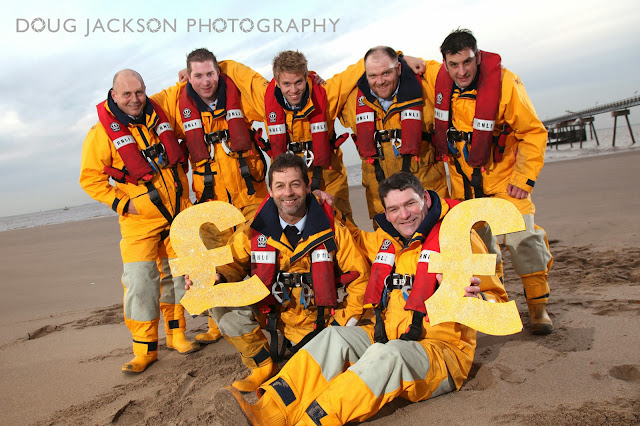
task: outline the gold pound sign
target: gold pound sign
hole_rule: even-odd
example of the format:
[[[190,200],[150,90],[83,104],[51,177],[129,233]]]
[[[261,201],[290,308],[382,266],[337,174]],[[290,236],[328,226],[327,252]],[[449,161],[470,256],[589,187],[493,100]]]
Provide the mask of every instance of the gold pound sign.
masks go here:
[[[256,303],[268,295],[269,291],[257,276],[253,276],[245,281],[233,283],[226,283],[215,285],[216,267],[233,262],[231,250],[228,245],[208,250],[203,243],[200,237],[200,226],[205,223],[212,223],[221,231],[246,222],[243,214],[231,204],[219,201],[210,201],[205,203],[195,205],[181,212],[172,223],[170,234],[172,245],[177,255],[176,259],[169,260],[172,274],[176,276],[187,274],[194,283],[182,299],[181,303],[190,314],[197,315],[213,307],[222,307],[246,306]]]
[[[496,254],[473,254],[470,245],[470,232],[475,222],[486,221],[490,226],[495,236],[525,230],[523,217],[516,207],[507,200],[484,198],[466,200],[454,208],[445,216],[440,229],[440,253],[431,253],[428,272],[443,273],[443,279],[437,292],[424,303],[432,325],[447,322],[455,322],[466,325],[486,334],[495,335],[505,335],[514,334],[522,330],[522,324],[515,301],[504,303],[492,303],[476,298],[464,297],[464,288],[470,285],[470,279],[473,275],[490,276],[495,274]]]

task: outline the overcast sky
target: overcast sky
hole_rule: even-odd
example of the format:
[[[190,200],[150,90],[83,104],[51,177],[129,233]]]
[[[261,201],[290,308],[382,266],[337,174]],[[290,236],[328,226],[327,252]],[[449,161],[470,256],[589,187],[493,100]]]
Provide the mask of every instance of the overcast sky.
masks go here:
[[[243,62],[271,79],[271,58],[281,50],[296,49],[305,53],[311,67],[327,79],[358,59],[370,47],[381,43],[415,56],[440,60],[439,45],[449,32],[458,27],[471,28],[479,42],[479,49],[500,53],[504,66],[519,74],[541,119],[633,96],[640,90],[640,7],[637,1],[546,1],[530,2],[508,1],[368,1],[365,8],[361,2],[245,2],[197,1],[184,2],[82,1],[51,2],[34,1],[5,3],[0,20],[3,44],[0,72],[0,176],[2,180],[0,217],[82,204],[92,201],[78,185],[81,148],[86,133],[97,120],[95,105],[105,98],[115,72],[126,67],[141,72],[150,95],[175,83],[178,70],[185,66],[185,54],[197,47],[209,47],[219,59],[229,58]],[[346,164],[356,164],[359,160],[352,146],[345,150]],[[608,113],[597,118],[597,127],[612,127],[613,121]],[[640,121],[637,107],[631,114],[632,124]],[[178,4],[191,6],[178,10]]]

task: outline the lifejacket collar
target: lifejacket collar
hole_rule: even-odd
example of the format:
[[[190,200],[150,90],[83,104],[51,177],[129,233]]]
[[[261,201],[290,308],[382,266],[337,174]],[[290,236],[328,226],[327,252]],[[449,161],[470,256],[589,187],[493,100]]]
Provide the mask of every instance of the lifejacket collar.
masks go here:
[[[277,207],[273,199],[269,198],[255,217],[251,225],[251,228],[262,234],[280,241],[283,231],[280,222]],[[331,226],[322,208],[313,194],[307,194],[306,200],[307,220],[301,238],[303,240],[310,236],[329,229]]]
[[[193,87],[190,82],[187,82],[186,89],[189,96],[195,103],[201,113],[206,112],[213,112],[207,103],[202,100]],[[226,109],[226,83],[224,78],[220,77],[218,81],[217,96],[216,111],[220,110],[225,111]]]

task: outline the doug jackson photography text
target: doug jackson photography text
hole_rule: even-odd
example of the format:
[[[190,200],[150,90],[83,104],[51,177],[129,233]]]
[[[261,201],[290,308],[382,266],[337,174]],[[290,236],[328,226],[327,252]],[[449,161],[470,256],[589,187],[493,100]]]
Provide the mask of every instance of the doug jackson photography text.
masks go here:
[[[330,32],[335,33],[340,18],[298,18],[294,19],[268,18],[189,18],[184,20],[159,18],[88,18],[84,19],[66,18],[16,18],[16,33],[75,33],[82,34],[86,37],[96,34],[119,33],[163,33],[194,32],[198,33],[207,32],[223,33],[228,32],[240,32],[249,33],[253,32],[272,33],[306,33]]]

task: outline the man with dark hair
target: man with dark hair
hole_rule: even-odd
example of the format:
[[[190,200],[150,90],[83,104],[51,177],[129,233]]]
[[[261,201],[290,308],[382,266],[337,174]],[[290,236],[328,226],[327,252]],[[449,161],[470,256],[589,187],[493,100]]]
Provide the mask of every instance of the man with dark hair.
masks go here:
[[[120,248],[123,264],[122,284],[124,288],[124,320],[132,335],[134,358],[121,367],[125,373],[140,373],[158,359],[158,332],[160,311],[164,317],[167,347],[187,354],[198,349],[199,344],[186,340],[184,310],[180,302],[184,292],[184,277],[172,277],[167,259],[176,257],[169,236],[170,225],[177,214],[191,205],[188,196],[188,182],[182,164],[186,165],[186,160],[169,120],[160,106],[147,98],[145,85],[139,73],[125,68],[116,74],[106,100],[97,106],[99,121],[89,132],[83,144],[80,179],[81,186],[92,198],[109,206],[120,215],[119,221],[122,237]]]
[[[290,351],[295,352],[326,326],[351,326],[356,324],[362,313],[362,299],[368,277],[368,267],[346,226],[333,216],[337,213],[325,203],[321,206],[312,194],[305,162],[296,154],[284,153],[275,158],[269,169],[269,188],[270,198],[266,200],[251,223],[238,230],[229,241],[235,263],[218,267],[219,281],[238,282],[248,274],[259,276],[272,294],[255,306],[240,308],[213,308],[212,313],[226,340],[233,344],[240,353],[244,364],[252,370],[247,378],[234,382],[232,386],[239,391],[250,392],[254,390],[278,371],[277,361],[284,356],[284,351],[278,351],[277,329],[283,333],[286,340],[293,345]],[[258,319],[260,312],[266,315],[266,329],[271,333],[271,346],[262,333]],[[338,297],[337,288],[347,292],[343,301]],[[187,286],[192,285],[187,276]]]
[[[264,122],[269,138],[269,145],[263,147],[272,159],[284,152],[292,152],[304,158],[308,166],[312,190],[320,189],[332,195],[337,209],[352,221],[352,216],[346,171],[339,146],[347,137],[336,138],[334,130],[334,121],[348,94],[355,86],[358,77],[364,69],[361,61],[329,79],[324,84],[318,84],[309,74],[306,57],[300,52],[294,51],[282,51],[273,60],[273,79],[268,81],[258,73],[245,65],[229,60],[221,61],[220,68],[231,77],[242,93],[243,99],[252,110],[246,114],[249,119]]]
[[[232,80],[219,71],[217,58],[208,49],[198,48],[187,55],[188,81],[181,82],[152,96],[167,112],[179,138],[183,139],[188,151],[193,171],[193,189],[198,203],[214,200],[229,202],[239,209],[248,221],[253,218],[261,202],[267,194],[265,179],[265,161],[253,140],[250,124],[245,117],[239,92]],[[202,226],[201,235],[204,245],[210,249],[226,244],[233,231],[219,232],[213,224],[207,223]],[[213,320],[209,318],[209,331],[196,335],[196,342],[211,343],[222,337]]]
[[[441,47],[444,62],[428,93],[435,102],[435,143],[438,154],[448,161],[452,187],[452,198],[460,200],[489,196],[505,199],[513,203],[524,216],[526,231],[505,235],[504,241],[511,254],[512,263],[517,274],[521,277],[530,314],[530,329],[533,334],[547,334],[552,332],[553,324],[545,309],[550,293],[547,278],[553,259],[549,249],[545,231],[534,223],[535,207],[530,196],[543,165],[548,132],[538,118],[519,76],[502,67],[500,55],[477,49],[476,40],[469,30],[458,29],[447,36]],[[490,252],[497,254],[499,274],[502,270],[502,257],[496,240],[488,225],[477,230]]]
[[[388,46],[378,46],[368,50],[364,57],[365,71],[358,81],[357,86],[350,94],[340,115],[340,120],[345,127],[350,127],[356,134],[355,142],[362,161],[362,184],[365,186],[370,219],[384,210],[378,195],[378,185],[384,178],[400,171],[405,171],[415,174],[425,188],[435,190],[441,197],[446,197],[448,193],[444,164],[435,162],[435,148],[430,144],[433,119],[433,104],[426,96],[428,85],[427,80],[415,75],[405,60]],[[427,68],[437,70],[440,64],[434,61],[429,61]]]
[[[379,227],[374,233],[361,232],[361,248],[372,264],[371,275],[364,298],[365,308],[370,307],[374,310],[373,324],[354,327],[331,327],[324,330],[293,356],[277,375],[258,389],[260,398],[256,404],[250,406],[236,389],[228,387],[215,394],[213,403],[223,425],[283,425],[287,424],[334,425],[366,420],[378,412],[387,403],[398,397],[417,402],[459,389],[470,372],[476,345],[476,331],[464,325],[451,322],[431,325],[423,303],[437,290],[436,274],[428,273],[429,253],[439,251],[438,237],[441,220],[457,202],[450,200],[442,201],[434,191],[424,191],[417,176],[402,171],[381,182],[380,186],[385,212],[375,216]],[[477,297],[489,302],[504,302],[508,298],[501,282],[495,276],[471,277],[471,285],[465,288],[465,297]],[[486,249],[477,234],[472,231],[471,242],[474,253],[486,253]]]

